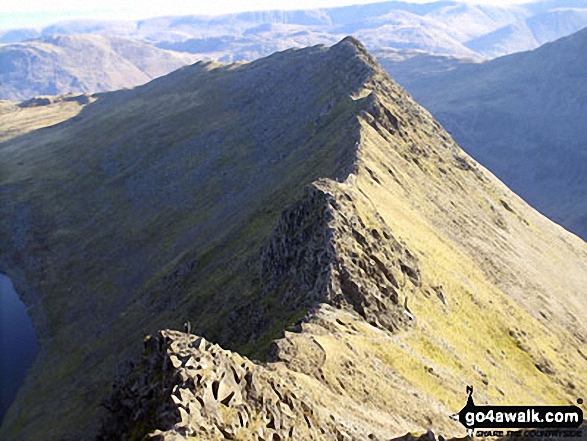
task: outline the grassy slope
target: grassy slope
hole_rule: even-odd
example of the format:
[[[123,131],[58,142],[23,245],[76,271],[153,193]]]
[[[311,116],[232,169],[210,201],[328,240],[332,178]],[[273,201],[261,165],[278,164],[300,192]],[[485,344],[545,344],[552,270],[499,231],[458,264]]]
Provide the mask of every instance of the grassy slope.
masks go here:
[[[463,148],[492,171],[518,194],[547,216],[584,239],[587,237],[587,202],[584,196],[587,176],[585,149],[587,118],[585,110],[587,98],[583,85],[585,81],[585,49],[587,45],[587,30],[581,31],[532,51],[515,54],[479,64],[460,67],[452,71],[437,75],[431,80],[427,78],[406,83],[410,91],[451,133]]]
[[[293,51],[243,66],[194,65],[132,91],[105,94],[76,117],[56,126],[0,145],[3,218],[8,226],[2,233],[1,269],[10,275],[32,310],[32,315],[41,337],[42,353],[3,428],[7,433],[30,440],[42,433],[54,436],[82,427],[81,422],[99,414],[98,401],[105,394],[116,364],[125,359],[142,334],[163,327],[178,327],[189,316],[197,332],[227,343],[236,331],[226,328],[227,313],[257,291],[255,279],[260,248],[279,212],[299,194],[304,185],[319,177],[343,174],[353,157],[356,106],[347,92],[361,83],[363,65],[344,55],[345,44],[333,50],[319,49]],[[48,409],[45,400],[55,402]]]
[[[83,106],[74,100],[68,101],[59,101],[47,106],[37,107],[28,107],[22,108],[10,101],[0,101],[0,127],[2,127],[0,134],[0,142],[19,136],[38,129],[48,127],[62,122],[75,116],[81,112]]]
[[[404,240],[420,261],[423,280],[433,286],[442,284],[446,305],[430,289],[427,294],[415,293],[411,297],[410,309],[419,321],[414,331],[394,342],[379,347],[389,356],[388,364],[420,392],[455,410],[465,384],[475,384],[479,401],[493,403],[575,403],[577,391],[585,387],[587,365],[581,351],[584,344],[586,313],[581,306],[585,301],[587,253],[582,242],[551,224],[490,178],[488,185],[466,185],[476,179],[473,174],[450,167],[456,174],[452,191],[446,193],[447,177],[441,177],[445,191],[439,193],[425,183],[432,184],[429,173],[413,169],[413,180],[420,174],[423,180],[417,180],[423,199],[415,198],[417,188],[403,188],[391,179],[382,179],[383,185],[375,184],[365,172],[360,186],[395,233]],[[384,145],[368,127],[366,135],[380,146]],[[378,171],[377,163],[370,165],[378,176],[385,176],[385,168]],[[516,213],[511,213],[502,206],[500,200],[505,200]],[[397,197],[405,191],[409,192],[410,198]],[[499,218],[503,220],[503,227],[494,222]],[[487,215],[495,212],[494,219]],[[541,372],[546,367],[550,373]]]

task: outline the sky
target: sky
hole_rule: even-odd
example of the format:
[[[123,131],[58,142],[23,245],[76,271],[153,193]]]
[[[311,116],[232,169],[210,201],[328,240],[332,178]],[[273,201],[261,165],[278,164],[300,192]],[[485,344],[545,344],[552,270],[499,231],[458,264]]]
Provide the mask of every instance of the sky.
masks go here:
[[[382,1],[372,0],[298,0],[294,1],[274,0],[254,0],[250,1],[220,0],[207,1],[199,0],[175,0],[170,2],[153,0],[102,0],[98,1],[60,0],[0,0],[0,29],[5,29],[27,27],[41,27],[62,20],[78,18],[119,19],[137,19],[169,15],[188,15],[192,14],[215,15],[236,12],[278,9],[310,9],[341,6],[355,4],[376,3]],[[518,0],[465,0],[474,3],[507,4],[525,2]],[[427,0],[407,0],[411,2],[424,2]]]

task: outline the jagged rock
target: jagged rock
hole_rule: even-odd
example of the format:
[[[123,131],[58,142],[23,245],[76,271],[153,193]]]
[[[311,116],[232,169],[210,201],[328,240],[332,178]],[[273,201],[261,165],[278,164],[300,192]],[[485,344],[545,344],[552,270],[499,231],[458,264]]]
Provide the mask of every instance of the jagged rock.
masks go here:
[[[365,208],[360,212],[356,206],[359,202],[365,207],[364,197],[349,186],[324,179],[307,187],[301,200],[283,212],[276,228],[261,256],[262,266],[260,277],[263,283],[262,299],[279,294],[281,307],[293,311],[302,307],[308,308],[319,303],[351,308],[373,325],[392,331],[413,325],[414,316],[407,310],[407,298],[400,302],[399,291],[405,289],[407,284],[414,287],[422,285],[417,260],[406,248],[397,241],[383,220],[372,210]],[[256,334],[262,334],[267,318],[259,311],[252,311],[247,307],[241,313],[246,323],[254,323],[257,317],[262,318],[257,324]]]
[[[361,430],[346,427],[301,390],[295,390],[291,380],[281,377],[274,372],[239,355],[212,344],[197,336],[166,330],[145,340],[145,350],[141,361],[130,376],[120,382],[106,404],[111,413],[109,419],[104,422],[99,440],[121,440],[146,438],[150,440],[227,439],[286,440],[359,439],[364,435]]]

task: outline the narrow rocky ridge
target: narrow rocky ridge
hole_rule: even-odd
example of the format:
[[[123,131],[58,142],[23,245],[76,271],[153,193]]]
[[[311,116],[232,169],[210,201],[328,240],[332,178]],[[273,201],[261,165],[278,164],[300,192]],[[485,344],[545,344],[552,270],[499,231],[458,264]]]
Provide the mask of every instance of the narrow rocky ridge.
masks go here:
[[[356,158],[342,182],[322,178],[307,186],[299,200],[283,211],[273,232],[260,252],[260,293],[250,304],[230,313],[230,328],[239,330],[241,341],[254,341],[269,335],[283,322],[291,326],[293,319],[303,314],[294,327],[313,318],[307,311],[325,304],[355,313],[371,325],[388,332],[408,329],[415,325],[416,317],[410,312],[408,292],[412,295],[429,287],[423,286],[417,259],[393,234],[376,210],[354,184],[361,163]],[[188,437],[211,439],[365,439],[369,435],[363,426],[344,427],[325,409],[313,404],[311,398],[298,399],[294,393],[296,381],[290,374],[277,383],[269,370],[246,360],[236,353],[223,350],[197,337],[170,331],[163,331],[156,336],[147,338],[145,355],[130,380],[122,380],[107,404],[112,416],[104,425],[101,439],[114,439],[116,433],[124,433],[130,439],[150,433],[150,439],[184,439]],[[400,130],[397,118],[382,104],[373,92],[365,98],[355,97],[365,102],[365,112],[374,126],[393,134]],[[377,64],[358,41],[348,37],[337,49],[352,52],[346,57],[363,59],[365,66],[364,86],[370,82],[375,72],[382,73]],[[273,363],[283,363],[294,372],[311,375],[315,368],[297,370],[296,361],[289,358],[288,338],[273,343],[268,359]],[[325,379],[319,368],[314,374],[320,382]],[[138,389],[141,397],[133,402],[132,396]],[[360,140],[355,143],[356,155],[360,149]]]
[[[97,440],[116,440],[143,439],[152,441],[194,439],[200,440],[253,439],[261,441],[291,440],[365,439],[369,434],[338,421],[332,413],[315,403],[304,391],[292,386],[294,379],[290,376],[283,377],[269,367],[255,364],[246,358],[211,343],[200,337],[170,330],[166,330],[145,339],[143,356],[135,368],[135,373],[119,384],[111,399],[104,404],[111,412],[111,419],[106,421]]]
[[[263,335],[275,335],[276,326],[288,324],[305,313],[308,309],[321,303],[354,309],[371,324],[390,331],[406,328],[414,324],[415,317],[409,311],[407,295],[400,295],[407,282],[423,291],[417,260],[411,252],[394,237],[389,228],[368,199],[355,186],[356,175],[366,169],[375,181],[379,181],[370,169],[364,166],[361,156],[361,130],[359,121],[364,120],[386,137],[399,136],[408,140],[411,135],[410,126],[400,126],[400,120],[381,101],[379,94],[391,94],[401,100],[397,107],[416,105],[399,86],[395,84],[359,41],[352,37],[348,37],[332,48],[349,63],[360,65],[352,71],[361,81],[348,77],[343,80],[353,84],[352,96],[357,105],[355,142],[351,160],[335,180],[326,178],[320,179],[307,186],[302,197],[283,211],[272,234],[261,251],[260,292],[250,303],[230,313],[229,327],[239,329],[235,337],[255,341]],[[355,203],[358,199],[365,208],[361,214]],[[450,144],[451,149],[457,152],[459,147]],[[411,121],[412,114],[403,117]],[[266,305],[269,297],[274,303]]]
[[[580,348],[581,322],[585,280],[585,247],[539,216],[463,152],[432,118],[387,76],[357,40],[349,38],[330,49],[320,48],[276,54],[272,60],[291,74],[299,70],[329,91],[315,101],[304,95],[299,98],[312,112],[290,106],[299,121],[277,112],[266,112],[281,84],[267,80],[276,73],[268,60],[237,67],[185,69],[141,89],[156,94],[159,84],[174,84],[174,94],[189,81],[224,77],[236,90],[246,82],[238,75],[242,72],[259,82],[259,103],[246,93],[231,95],[222,112],[239,102],[252,114],[253,129],[231,132],[232,140],[247,140],[261,132],[271,135],[246,150],[273,178],[260,181],[252,190],[221,200],[230,207],[210,205],[219,215],[208,222],[207,239],[226,227],[227,211],[242,216],[231,233],[211,240],[214,252],[206,256],[185,248],[125,312],[132,316],[111,329],[113,340],[103,340],[102,353],[112,355],[112,346],[123,349],[140,330],[124,326],[133,320],[156,321],[160,330],[178,323],[182,314],[192,318],[198,334],[222,336],[221,346],[257,356],[271,347],[268,364],[252,363],[199,338],[163,330],[148,339],[144,358],[135,364],[129,379],[122,379],[106,406],[110,412],[101,435],[103,439],[141,439],[144,435],[166,439],[227,439],[286,439],[300,429],[299,439],[387,439],[409,431],[431,427],[453,434],[462,429],[446,417],[459,409],[463,387],[471,380],[483,401],[497,403],[514,397],[537,403],[567,402],[585,383]],[[286,127],[296,139],[289,153],[279,137]],[[261,201],[244,199],[277,183],[281,184]],[[181,239],[199,237],[193,231],[154,250],[164,253]],[[267,209],[252,205],[270,202],[276,216],[257,217]],[[223,167],[224,184],[238,168]],[[246,185],[259,171],[248,169],[242,181]],[[252,236],[245,234],[249,224],[263,224]],[[547,312],[548,321],[536,317],[539,307]],[[326,158],[329,162],[318,171],[308,172]],[[211,111],[204,123],[217,123]],[[285,96],[297,96],[290,84]],[[551,290],[557,302],[546,303]],[[541,278],[542,260],[548,277]],[[254,380],[247,381],[247,366]],[[326,76],[332,66],[337,75]]]
[[[416,287],[421,284],[417,261],[411,253],[395,239],[383,220],[374,212],[363,215],[358,211],[353,201],[362,197],[352,186],[338,183],[330,180],[321,180],[308,187],[302,200],[284,212],[267,248],[263,251],[261,279],[263,283],[262,297],[279,292],[280,307],[287,308],[309,307],[322,303],[354,309],[369,323],[391,331],[407,327],[413,318],[406,308],[407,299],[402,305],[399,292],[408,281]],[[375,226],[367,227],[364,216],[371,216],[376,222]]]

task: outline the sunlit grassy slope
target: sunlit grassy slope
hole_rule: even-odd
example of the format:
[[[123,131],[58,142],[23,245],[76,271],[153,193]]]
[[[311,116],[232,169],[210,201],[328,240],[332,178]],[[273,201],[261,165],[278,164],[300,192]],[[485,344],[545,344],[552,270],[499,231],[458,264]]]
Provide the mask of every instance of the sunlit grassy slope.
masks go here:
[[[382,104],[360,114],[361,136],[355,173],[342,183],[329,181],[321,186],[341,203],[352,195],[353,214],[341,210],[348,219],[355,215],[360,233],[385,226],[416,258],[422,283],[412,283],[408,277],[401,282],[400,301],[415,319],[414,327],[390,335],[354,316],[326,307],[298,334],[289,332],[279,343],[278,357],[288,369],[306,374],[307,387],[326,406],[354,416],[383,437],[429,428],[455,436],[463,431],[446,417],[463,406],[465,385],[474,385],[477,404],[574,404],[587,387],[587,354],[585,347],[587,332],[587,257],[585,243],[540,215],[456,146],[429,114],[387,81],[377,68],[369,83],[354,98]],[[345,253],[368,262],[381,254],[347,247]],[[314,383],[327,384],[328,393]],[[388,130],[395,117],[397,128]],[[338,221],[334,220],[331,228],[337,229]]]
[[[57,99],[51,98],[46,98],[48,105],[30,107],[20,106],[16,103],[8,101],[0,101],[0,141],[5,141],[11,138],[22,135],[31,131],[55,125],[75,116],[82,110],[84,104],[79,102],[80,96],[65,96]],[[88,102],[92,99],[88,97]]]
[[[42,352],[1,431],[19,439],[86,437],[94,432],[103,410],[98,406],[123,361],[137,352],[143,334],[166,327],[177,328],[189,318],[194,332],[251,356],[261,356],[282,330],[304,315],[311,301],[324,306],[300,334],[288,332],[278,343],[280,361],[274,368],[293,370],[316,400],[387,435],[429,426],[457,433],[458,427],[445,416],[462,407],[465,384],[475,384],[478,402],[527,403],[567,403],[587,387],[585,339],[587,260],[585,243],[539,215],[461,151],[430,115],[389,79],[357,40],[347,39],[334,47],[287,51],[244,65],[195,64],[134,90],[104,94],[75,117],[57,125],[0,143],[1,244],[0,269],[10,275],[28,304],[41,339]],[[330,195],[331,215],[305,212],[303,187],[313,182],[316,192]],[[290,238],[300,238],[294,250],[282,249],[280,275],[266,273],[269,242],[277,249]],[[398,296],[394,301],[379,298],[375,262],[388,264],[389,289]],[[320,222],[298,231],[280,213],[287,208],[293,220],[297,215]],[[335,254],[329,255],[302,238],[314,238]],[[323,291],[307,280],[328,280]]]

